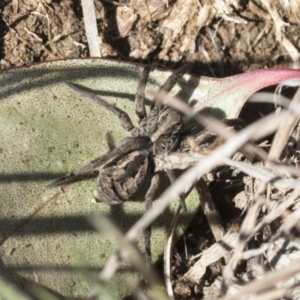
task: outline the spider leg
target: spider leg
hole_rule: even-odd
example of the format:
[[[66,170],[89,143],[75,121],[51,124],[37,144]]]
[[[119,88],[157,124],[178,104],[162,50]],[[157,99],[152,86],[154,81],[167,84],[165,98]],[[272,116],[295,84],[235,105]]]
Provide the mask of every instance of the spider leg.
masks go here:
[[[80,180],[97,169],[105,167],[109,164],[119,159],[129,153],[138,150],[142,150],[147,148],[151,146],[151,142],[150,138],[146,137],[126,137],[123,141],[117,148],[91,161],[91,162],[84,166],[71,172],[60,178],[48,184],[47,187],[55,187],[63,185]]]
[[[127,113],[123,111],[117,107],[111,104],[106,101],[101,97],[91,92],[84,90],[80,87],[79,86],[69,82],[65,84],[72,90],[82,96],[87,97],[100,105],[117,116],[120,120],[124,129],[129,132],[131,132],[134,128],[134,127],[130,118]]]
[[[175,85],[180,77],[181,77],[191,69],[192,65],[190,64],[184,64],[184,65],[174,71],[160,88],[158,92],[159,93],[160,91],[169,92]],[[153,100],[153,101],[155,104],[155,106],[159,105],[159,102],[157,98],[155,96]]]
[[[135,98],[135,111],[140,120],[145,118],[146,117],[145,100],[145,89],[149,75],[151,68],[151,67],[152,66],[148,65],[144,67],[143,72],[138,85],[137,92]]]
[[[61,186],[70,183],[77,181],[85,177],[96,169],[98,169],[107,164],[113,159],[116,159],[116,152],[112,151],[105,155],[98,157],[84,166],[69,173],[64,176],[57,179],[57,180],[53,181],[46,186],[47,187],[49,188]]]
[[[145,212],[146,212],[152,208],[152,203],[154,199],[156,191],[157,191],[160,184],[160,177],[159,173],[155,173],[151,180],[151,184],[150,187],[147,192],[145,198]],[[151,264],[151,226],[150,226],[143,232],[145,247],[145,256],[147,265],[150,266]]]
[[[169,134],[177,134],[182,128],[182,118],[181,114],[172,108],[166,107],[162,110],[160,108],[160,101],[156,95],[153,100],[153,103],[151,108],[150,115],[159,115],[158,122],[157,130],[153,133],[151,138],[154,144],[162,135]],[[169,92],[174,86],[177,83],[178,79],[191,69],[191,64],[186,64],[181,67],[175,70],[164,83],[159,90],[158,95],[160,91]],[[164,111],[161,113],[160,115],[160,111]]]

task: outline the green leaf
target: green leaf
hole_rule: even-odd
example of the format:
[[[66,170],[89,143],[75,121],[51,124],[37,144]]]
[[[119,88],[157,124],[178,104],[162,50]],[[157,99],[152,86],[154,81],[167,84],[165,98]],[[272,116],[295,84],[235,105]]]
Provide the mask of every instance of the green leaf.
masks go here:
[[[13,69],[0,74],[0,134],[1,140],[0,161],[1,165],[0,182],[0,238],[1,242],[0,255],[3,266],[0,270],[14,282],[22,282],[23,278],[37,282],[65,296],[88,296],[96,281],[96,277],[115,249],[114,245],[111,241],[110,232],[97,233],[86,219],[92,213],[100,213],[110,217],[124,232],[144,213],[144,197],[149,181],[135,198],[119,206],[110,206],[104,203],[92,203],[92,194],[95,187],[95,178],[75,183],[63,193],[55,189],[45,188],[46,184],[62,175],[87,163],[91,160],[109,151],[109,144],[118,144],[127,134],[117,118],[95,103],[88,99],[77,96],[67,88],[64,82],[69,81],[90,88],[107,100],[127,112],[137,125],[137,119],[134,112],[134,97],[142,67],[134,65],[105,60],[90,59],[92,60],[75,60],[45,63],[27,68]],[[162,255],[166,232],[178,204],[177,199],[154,226],[152,237],[152,251],[155,262]],[[128,290],[127,281],[138,281],[140,275],[133,271],[131,266],[124,263],[108,289],[115,300],[125,295]],[[199,205],[199,198],[194,191],[187,201],[188,212],[183,214],[179,222],[178,233],[182,233],[193,217]],[[170,73],[154,71],[150,81],[150,88],[157,90]],[[181,90],[179,85],[174,92]],[[142,239],[139,247],[143,249]],[[165,188],[169,183],[165,179]]]

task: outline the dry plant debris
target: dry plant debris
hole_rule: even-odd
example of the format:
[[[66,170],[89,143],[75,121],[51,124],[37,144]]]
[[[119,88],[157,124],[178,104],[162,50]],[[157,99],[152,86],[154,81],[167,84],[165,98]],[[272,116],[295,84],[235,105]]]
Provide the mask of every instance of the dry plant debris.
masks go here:
[[[228,167],[220,167],[208,177],[207,182],[211,182],[213,192],[217,185],[222,191],[237,190],[242,187],[242,191],[233,193],[237,195],[231,199],[239,210],[241,214],[247,212],[241,220],[237,219],[235,224],[226,224],[226,234],[220,238],[214,235],[215,243],[208,247],[202,248],[194,265],[188,269],[184,276],[176,274],[175,292],[179,298],[195,299],[200,296],[205,299],[260,299],[298,299],[299,293],[299,229],[299,171],[296,164],[288,157],[293,157],[294,161],[299,161],[299,153],[296,146],[300,138],[299,134],[293,136],[293,144],[286,145],[286,148],[279,160],[288,162],[288,165],[282,165],[276,160],[266,160],[273,173],[268,175],[265,169],[261,169],[259,162],[251,158],[249,162],[245,163],[248,159],[241,153],[234,156],[235,163],[227,161],[220,155],[218,159],[225,163]],[[204,167],[203,158],[203,149],[196,146],[193,151],[183,156],[177,155],[176,162],[181,159],[183,164],[189,163],[193,165],[197,161],[191,162],[193,156],[198,158],[198,164]],[[210,228],[223,227],[223,221],[218,221],[220,217],[211,220],[210,215],[215,214],[214,205],[210,205],[209,213],[203,206]],[[221,199],[215,199],[221,206],[225,205],[224,192],[216,192]],[[264,120],[260,120],[241,131],[239,134],[253,126],[257,128],[263,128],[258,125]],[[299,116],[299,107],[291,105],[296,117]],[[222,219],[227,216],[219,205],[219,213]],[[296,103],[299,99],[299,89],[294,97],[292,103]],[[291,116],[286,115],[281,122],[287,123]],[[189,254],[188,265],[196,259]],[[269,148],[266,142],[260,144],[263,149]],[[276,118],[274,114],[267,122],[274,122]],[[183,264],[175,260],[174,266]],[[189,291],[183,284],[185,283],[191,287]],[[170,168],[171,156],[166,167]],[[228,204],[226,210],[233,210]],[[270,126],[265,122],[263,127]],[[215,264],[220,265],[216,270]],[[211,127],[218,128],[211,123]],[[218,134],[223,135],[219,129]],[[274,143],[279,143],[275,138]],[[285,151],[288,146],[289,152]],[[189,156],[189,160],[184,159]]]
[[[50,60],[78,57],[83,57],[87,54],[85,45],[79,42],[80,37],[83,33],[82,24],[77,18],[73,9],[72,1],[65,1],[58,3],[47,1],[32,0],[28,1],[16,1],[11,1],[11,4],[4,7],[2,14],[2,18],[7,28],[7,32],[4,37],[5,62],[10,66],[16,66],[32,64],[37,61]]]
[[[154,0],[106,1],[94,0],[99,37],[95,35],[95,29],[91,35],[85,29],[80,1],[61,0],[57,1],[25,0],[0,3],[2,21],[0,29],[2,38],[2,67],[27,65],[36,62],[48,60],[81,57],[87,57],[87,36],[94,36],[94,43],[99,45],[102,57],[113,57],[134,61],[153,59],[169,62],[170,66],[180,60],[197,61],[202,73],[226,75],[251,69],[275,66],[290,61],[296,65],[299,60],[299,41],[298,37],[299,19],[299,0],[282,1],[253,0],[249,1],[231,0],[198,1],[194,0],[182,1]],[[203,65],[208,65],[209,69],[203,70]]]

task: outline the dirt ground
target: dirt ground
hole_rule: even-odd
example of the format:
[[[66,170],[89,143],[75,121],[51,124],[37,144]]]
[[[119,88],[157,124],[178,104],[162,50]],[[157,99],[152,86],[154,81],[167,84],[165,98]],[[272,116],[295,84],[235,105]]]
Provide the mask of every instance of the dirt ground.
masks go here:
[[[240,1],[236,0],[218,1],[179,0],[175,1],[162,0],[100,1],[95,0],[99,35],[101,39],[101,56],[127,61],[144,62],[156,60],[170,68],[184,61],[192,61],[194,65],[193,73],[220,77],[260,68],[290,66],[297,66],[299,58],[298,48],[300,50],[298,16],[291,12],[297,11],[297,1],[287,1],[288,6],[272,1],[266,8],[267,1]],[[33,63],[51,60],[84,57],[89,56],[87,41],[80,1],[62,0],[7,0],[0,3],[1,14],[0,23],[0,46],[1,68],[29,65]]]
[[[222,77],[257,69],[275,67],[299,67],[300,45],[299,5],[297,1],[280,1],[196,0],[107,0],[101,1],[95,0],[96,14],[99,34],[101,41],[101,56],[127,61],[142,62],[157,61],[170,69],[187,61],[193,63],[193,73],[214,77]],[[1,0],[0,5],[0,68],[3,69],[28,65],[51,60],[89,57],[89,52],[80,0]],[[190,256],[197,253],[206,247],[212,237],[208,226],[203,220],[205,216],[199,215],[187,235]],[[182,284],[181,277],[189,267],[187,262],[174,259],[173,277],[177,280],[174,286],[178,299],[200,299],[203,295],[203,290],[198,285],[190,286]],[[231,213],[236,217],[234,205],[225,217],[227,223],[233,222]],[[182,241],[177,248],[178,257],[184,257],[185,245]],[[206,283],[222,270],[217,264],[208,278]],[[202,227],[200,236],[193,228],[199,228],[200,223]],[[223,190],[217,189],[219,193],[225,193],[226,186]],[[228,191],[228,200],[234,198]],[[212,185],[212,190],[217,188]]]

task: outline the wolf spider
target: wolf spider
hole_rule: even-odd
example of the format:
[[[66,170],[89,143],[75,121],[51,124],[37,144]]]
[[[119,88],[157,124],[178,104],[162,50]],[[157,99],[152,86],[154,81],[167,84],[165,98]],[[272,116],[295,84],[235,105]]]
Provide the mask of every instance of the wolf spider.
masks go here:
[[[71,83],[67,83],[68,87],[77,93],[82,96],[88,97],[114,114],[119,118],[125,130],[129,132],[131,136],[124,139],[118,147],[104,155],[95,159],[85,166],[70,173],[50,183],[47,187],[54,187],[64,185],[85,177],[96,169],[103,169],[99,174],[97,181],[97,186],[93,196],[111,205],[121,204],[132,197],[144,180],[147,173],[153,163],[153,156],[160,154],[167,153],[176,149],[180,142],[181,132],[184,126],[182,115],[178,112],[168,107],[162,106],[154,102],[151,107],[148,117],[145,108],[145,88],[151,67],[147,65],[143,71],[138,87],[135,99],[135,111],[139,119],[139,126],[135,128],[129,116],[125,112],[113,105],[108,103],[102,98]],[[179,78],[183,76],[190,68],[190,65],[185,65],[175,70],[172,74],[161,87],[160,90],[168,92],[173,88]],[[152,178],[150,187],[145,196],[145,209],[148,210],[151,206],[156,191],[159,186],[159,173],[154,173]],[[150,228],[145,234],[146,253],[150,253]],[[173,170],[166,171],[166,172],[172,184],[176,178]],[[181,206],[185,209],[184,197],[181,196]]]

